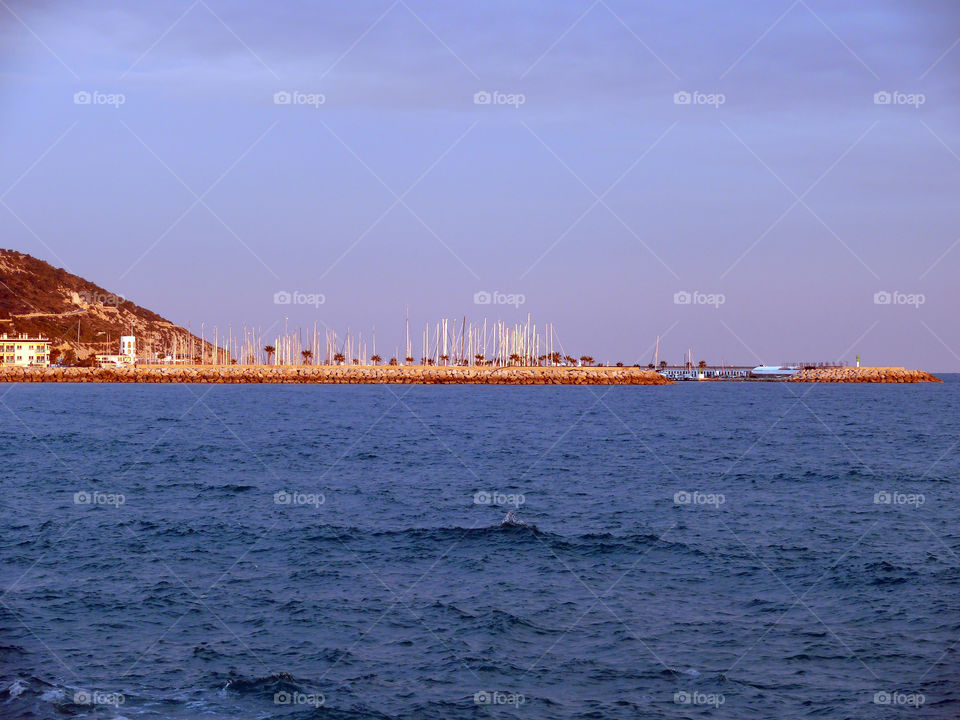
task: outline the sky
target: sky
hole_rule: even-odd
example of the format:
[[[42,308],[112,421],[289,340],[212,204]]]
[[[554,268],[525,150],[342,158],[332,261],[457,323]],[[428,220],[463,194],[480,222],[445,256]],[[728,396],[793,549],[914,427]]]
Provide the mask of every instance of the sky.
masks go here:
[[[415,332],[442,317],[553,323],[564,351],[606,362],[648,363],[659,335],[662,359],[746,364],[834,360],[960,372],[960,94],[960,6],[953,0],[736,0],[684,2],[605,0],[449,3],[407,0],[283,3],[216,0],[0,2],[0,245],[38,256],[193,329],[260,327],[268,337],[282,326],[377,332],[378,350],[402,347],[406,308]]]

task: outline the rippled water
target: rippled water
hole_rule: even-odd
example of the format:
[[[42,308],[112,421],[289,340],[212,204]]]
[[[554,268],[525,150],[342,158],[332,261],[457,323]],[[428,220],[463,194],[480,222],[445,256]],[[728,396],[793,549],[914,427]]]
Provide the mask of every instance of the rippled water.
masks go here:
[[[333,718],[545,718],[958,717],[957,675],[960,632],[960,507],[958,503],[960,376],[939,385],[686,384],[669,387],[431,387],[0,385],[2,597],[0,601],[0,718],[270,718],[314,715]]]

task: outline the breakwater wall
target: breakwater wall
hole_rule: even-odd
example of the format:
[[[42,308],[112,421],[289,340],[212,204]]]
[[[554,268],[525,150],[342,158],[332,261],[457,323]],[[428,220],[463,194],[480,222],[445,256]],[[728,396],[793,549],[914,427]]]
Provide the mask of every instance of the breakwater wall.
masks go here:
[[[906,383],[929,382],[943,382],[938,378],[926,372],[917,370],[908,370],[903,367],[839,367],[835,368],[819,368],[800,371],[787,380],[791,382],[850,383]]]
[[[131,368],[23,367],[0,367],[0,382],[127,383],[211,383],[230,384],[279,383],[302,384],[482,384],[505,385],[665,385],[672,382],[652,370],[632,367],[485,367],[387,366],[184,366],[178,367],[139,366]]]

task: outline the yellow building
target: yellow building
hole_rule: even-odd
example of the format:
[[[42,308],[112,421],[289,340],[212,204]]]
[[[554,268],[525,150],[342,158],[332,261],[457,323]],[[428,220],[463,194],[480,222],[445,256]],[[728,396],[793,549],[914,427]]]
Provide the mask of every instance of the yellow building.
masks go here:
[[[31,337],[25,333],[14,337],[3,333],[0,337],[0,365],[15,365],[20,366],[41,365],[45,366],[49,364],[49,358],[50,340],[42,337]]]

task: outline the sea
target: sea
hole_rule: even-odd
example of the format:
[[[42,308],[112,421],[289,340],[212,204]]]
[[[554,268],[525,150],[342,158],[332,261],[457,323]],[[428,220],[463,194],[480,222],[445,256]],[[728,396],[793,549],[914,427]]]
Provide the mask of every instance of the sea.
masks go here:
[[[943,384],[680,383],[672,386],[604,387],[4,384],[0,394],[0,718],[338,719],[592,718],[957,718],[960,710],[960,375],[945,375]]]

